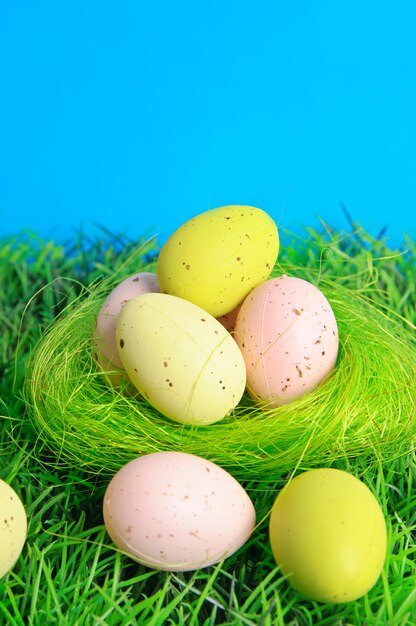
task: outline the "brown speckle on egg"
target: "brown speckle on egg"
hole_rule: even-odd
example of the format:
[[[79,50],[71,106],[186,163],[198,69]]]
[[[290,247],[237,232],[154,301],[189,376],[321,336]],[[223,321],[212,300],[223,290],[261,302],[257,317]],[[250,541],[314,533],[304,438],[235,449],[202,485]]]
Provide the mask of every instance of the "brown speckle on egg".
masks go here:
[[[188,535],[196,538],[199,540],[201,540],[201,538],[198,534],[198,531],[196,530],[194,531],[189,531]]]
[[[120,339],[119,343],[120,347],[120,348],[124,348],[125,343],[123,339]]]

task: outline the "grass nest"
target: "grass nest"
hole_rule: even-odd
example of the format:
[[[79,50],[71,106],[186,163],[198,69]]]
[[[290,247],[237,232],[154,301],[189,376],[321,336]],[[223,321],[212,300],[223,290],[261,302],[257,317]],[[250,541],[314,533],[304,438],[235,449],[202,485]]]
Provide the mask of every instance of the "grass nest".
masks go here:
[[[311,393],[287,405],[277,408],[256,405],[246,394],[232,413],[219,422],[205,427],[182,425],[167,419],[139,396],[115,390],[106,383],[94,360],[92,338],[96,316],[106,296],[121,280],[138,271],[155,271],[156,256],[149,259],[148,246],[139,246],[108,275],[87,286],[59,314],[45,330],[27,359],[24,398],[41,446],[53,454],[54,462],[80,468],[98,474],[111,475],[130,460],[142,454],[166,450],[178,450],[198,455],[215,462],[232,473],[236,479],[265,485],[295,470],[342,463],[358,456],[370,464],[388,461],[408,452],[415,436],[416,362],[413,323],[388,307],[388,299],[380,287],[379,272],[372,252],[361,245],[359,259],[356,264],[346,252],[345,240],[311,235],[299,253],[299,242],[284,247],[271,276],[286,274],[306,279],[316,285],[329,300],[338,323],[340,343],[337,365],[331,376]]]

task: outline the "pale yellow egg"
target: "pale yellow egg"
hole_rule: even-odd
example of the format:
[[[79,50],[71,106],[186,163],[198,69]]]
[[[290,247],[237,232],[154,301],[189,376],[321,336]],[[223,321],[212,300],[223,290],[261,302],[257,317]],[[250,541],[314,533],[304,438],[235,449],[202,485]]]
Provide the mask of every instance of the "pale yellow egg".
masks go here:
[[[10,485],[0,479],[0,510],[1,514],[0,521],[0,578],[13,568],[22,551],[26,539],[27,531],[27,519],[25,509],[18,495]]]

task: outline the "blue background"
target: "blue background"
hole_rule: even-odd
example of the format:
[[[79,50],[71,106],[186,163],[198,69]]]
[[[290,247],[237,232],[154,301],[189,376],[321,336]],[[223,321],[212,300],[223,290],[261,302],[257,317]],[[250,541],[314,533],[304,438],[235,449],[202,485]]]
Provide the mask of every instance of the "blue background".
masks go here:
[[[10,234],[26,226],[56,239],[69,237],[79,226],[94,233],[95,223],[136,238],[144,233],[159,234],[161,242],[186,219],[210,208],[232,203],[257,205],[272,215],[281,228],[294,231],[305,226],[319,227],[319,217],[336,227],[349,228],[340,203],[375,236],[387,224],[391,243],[400,244],[403,232],[416,235],[416,35],[416,2],[344,1],[165,1],[0,1],[0,230]]]

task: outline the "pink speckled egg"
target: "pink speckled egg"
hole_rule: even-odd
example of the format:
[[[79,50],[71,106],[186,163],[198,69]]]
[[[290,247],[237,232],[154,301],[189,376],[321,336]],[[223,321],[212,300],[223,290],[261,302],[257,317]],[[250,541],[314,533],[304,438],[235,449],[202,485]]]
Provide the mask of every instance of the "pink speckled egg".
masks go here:
[[[311,391],[326,378],[335,367],[339,344],[337,323],[331,307],[325,296],[312,283],[297,277],[282,276],[270,279],[255,288],[242,304],[236,321],[234,336],[243,354],[247,372],[247,389],[252,396],[273,406],[279,406],[290,402]]]
[[[240,305],[239,305],[229,313],[219,317],[216,319],[231,333],[233,333],[235,325],[236,320],[240,309]]]
[[[121,373],[113,373],[107,377],[113,385],[117,386],[121,378],[126,376],[122,362],[119,356],[116,341],[116,322],[123,305],[129,300],[142,294],[151,292],[155,293],[160,291],[156,275],[150,272],[139,272],[125,279],[115,287],[105,300],[98,314],[96,322],[96,326],[94,334],[94,345],[97,360],[104,372],[110,372],[119,369]]]
[[[103,499],[103,513],[106,529],[114,543],[133,559],[150,568],[168,571],[189,571],[215,564],[232,554],[246,542],[254,529],[255,521],[254,507],[246,491],[229,473],[219,466],[201,457],[177,451],[166,451],[148,454],[134,459],[122,467],[110,481]]]

